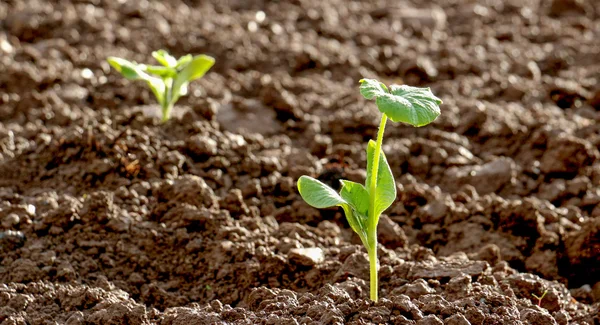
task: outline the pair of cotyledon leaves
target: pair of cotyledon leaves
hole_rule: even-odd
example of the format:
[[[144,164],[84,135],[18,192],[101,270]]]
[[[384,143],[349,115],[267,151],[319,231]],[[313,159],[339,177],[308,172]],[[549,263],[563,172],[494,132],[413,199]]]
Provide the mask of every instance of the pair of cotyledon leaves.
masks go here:
[[[329,186],[309,176],[301,176],[298,182],[298,190],[305,201],[310,205],[316,208],[326,208],[336,206],[341,206],[351,227],[359,236],[365,245],[367,239],[369,209],[371,204],[370,196],[375,195],[373,217],[377,219],[370,221],[377,225],[380,214],[392,204],[396,197],[396,187],[394,178],[384,153],[381,150],[375,190],[375,193],[370,193],[370,185],[372,168],[376,149],[376,143],[370,139],[367,149],[367,172],[365,185],[341,179],[342,187],[339,194]],[[371,79],[361,79],[360,93],[367,99],[375,98],[378,109],[393,121],[406,123],[417,127],[429,124],[440,115],[439,105],[443,102],[433,94],[429,88],[420,88],[403,85],[392,85],[388,88],[381,82]]]
[[[106,60],[126,78],[130,80],[142,80],[146,81],[159,102],[163,106],[172,105],[182,96],[186,95],[189,82],[200,78],[214,65],[215,61],[211,56],[203,55],[193,56],[189,54],[177,59],[163,50],[152,52],[152,56],[163,66],[139,64],[120,58],[114,57],[110,57]]]

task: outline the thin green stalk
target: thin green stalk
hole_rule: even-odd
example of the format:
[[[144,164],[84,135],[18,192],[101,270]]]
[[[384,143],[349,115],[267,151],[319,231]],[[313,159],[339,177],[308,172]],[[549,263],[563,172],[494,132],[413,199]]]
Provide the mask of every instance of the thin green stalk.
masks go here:
[[[370,294],[371,300],[376,301],[378,300],[378,276],[377,253],[377,227],[379,216],[375,215],[375,208],[376,191],[380,157],[383,137],[387,120],[386,114],[382,114],[382,117],[379,128],[376,141],[376,145],[371,172],[370,189],[370,206],[368,220],[368,231],[367,240],[369,245],[368,250],[370,265]]]
[[[377,232],[375,228],[368,236],[370,237],[368,252],[369,257],[370,271],[370,296],[371,300],[377,302],[378,300],[378,268],[377,245]]]
[[[375,206],[376,195],[375,195],[377,184],[379,166],[380,158],[382,143],[385,127],[387,120],[387,114],[383,113],[378,132],[376,141],[376,145],[371,172],[370,188],[369,190],[371,195],[370,198],[370,206],[373,207]],[[369,209],[369,227],[373,227],[376,228],[378,219],[378,216],[374,216],[374,209]]]
[[[165,81],[165,86],[164,101],[162,104],[162,122],[165,123],[170,119],[172,108],[173,110],[174,103],[172,103],[172,89],[170,85],[172,85],[172,79]]]
[[[173,108],[173,104],[167,104],[167,105],[162,107],[162,122],[165,123],[170,119],[171,113]]]

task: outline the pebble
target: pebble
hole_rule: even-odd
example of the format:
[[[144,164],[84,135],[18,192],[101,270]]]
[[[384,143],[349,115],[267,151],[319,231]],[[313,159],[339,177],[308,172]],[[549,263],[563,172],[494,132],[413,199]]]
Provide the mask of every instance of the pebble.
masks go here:
[[[313,247],[311,248],[293,248],[289,251],[288,255],[290,262],[298,265],[307,266],[313,266],[320,263],[324,261],[324,253],[322,249],[317,247]]]

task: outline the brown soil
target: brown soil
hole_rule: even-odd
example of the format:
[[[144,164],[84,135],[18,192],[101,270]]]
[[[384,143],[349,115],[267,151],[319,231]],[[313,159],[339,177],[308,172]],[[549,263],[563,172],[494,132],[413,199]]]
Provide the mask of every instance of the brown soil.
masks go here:
[[[595,0],[425,1],[389,0],[371,1],[149,0],[3,0],[0,9],[0,324],[600,324],[600,86],[600,8]],[[428,86],[444,100],[441,117],[429,127],[388,126],[384,147],[398,183],[399,197],[380,222],[381,290],[378,304],[368,301],[367,256],[339,210],[315,210],[304,203],[294,187],[299,175],[309,174],[337,187],[339,178],[364,181],[365,142],[375,134],[379,115],[374,105],[361,99],[356,86],[360,77],[379,77],[386,82]],[[176,117],[164,125],[150,113],[155,100],[143,84],[125,81],[104,60],[112,54],[145,63],[159,47],[176,54],[205,53],[218,59],[210,74],[190,86],[190,95],[180,100]],[[541,302],[532,296],[548,292]]]

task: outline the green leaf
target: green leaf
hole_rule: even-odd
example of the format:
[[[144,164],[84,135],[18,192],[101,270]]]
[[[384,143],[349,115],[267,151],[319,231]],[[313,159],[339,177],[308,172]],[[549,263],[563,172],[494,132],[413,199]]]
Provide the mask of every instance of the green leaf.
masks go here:
[[[178,77],[181,81],[180,80],[180,84],[184,82],[190,82],[197,79],[202,77],[215,63],[215,59],[209,56],[205,55],[198,55],[193,58],[185,67],[180,73]]]
[[[348,204],[341,204],[343,209],[347,220],[350,226],[354,232],[358,234],[364,246],[368,248],[367,233],[367,223],[368,217],[359,213],[353,208]]]
[[[377,96],[376,102],[378,107],[381,112],[386,114],[392,121],[406,123],[418,127],[426,125],[434,121],[440,114],[439,105],[443,103],[439,98],[434,95],[429,88],[421,88],[404,85],[392,85],[390,88],[390,93],[384,93]]]
[[[369,196],[368,192],[362,184],[357,183],[345,180],[341,180],[343,186],[340,192],[341,197],[355,208],[361,215],[367,216],[370,203],[369,200]]]
[[[344,212],[350,226],[359,236],[366,246],[367,224],[368,194],[362,185],[348,181],[342,181],[344,187],[341,190],[341,196],[337,193],[329,186],[309,176],[301,176],[297,184],[300,194],[306,203],[316,208],[326,208],[336,206],[341,206]]]
[[[107,60],[111,66],[112,66],[126,78],[130,80],[142,80],[146,81],[157,100],[161,106],[164,106],[164,96],[166,87],[162,79],[155,77],[151,76],[144,72],[147,66],[134,63],[121,58],[113,57],[109,57]]]
[[[345,180],[340,180],[343,184],[340,194],[343,199],[348,202],[349,209],[344,208],[347,220],[353,230],[358,234],[365,245],[366,245],[367,232],[368,228],[368,213],[370,202],[369,194],[363,185],[361,184]]]
[[[176,102],[179,98],[183,94],[187,93],[187,87],[188,83],[201,77],[214,65],[215,61],[212,57],[205,55],[198,55],[193,58],[191,62],[184,67],[179,73],[175,79],[173,83],[172,94],[171,102]]]
[[[165,84],[162,79],[146,75],[144,79],[147,83],[154,94],[157,100],[162,107],[165,107],[165,102],[164,104],[165,96],[165,91],[166,87]]]
[[[360,92],[366,99],[370,99],[386,94],[388,91],[386,86],[382,83],[374,79],[362,79],[358,82],[360,82]]]
[[[159,66],[151,65],[153,66],[146,66],[145,69],[146,72],[156,75],[162,78],[163,79],[170,78],[174,78],[177,74],[177,70],[174,68]]]
[[[396,188],[395,181],[383,150],[381,150],[376,184],[374,215],[378,217],[385,210],[393,203],[396,198]],[[366,183],[365,185],[368,192],[370,192],[371,171],[373,163],[376,147],[376,142],[370,139],[367,150],[367,168]]]
[[[159,51],[154,51],[152,52],[152,56],[160,63],[164,66],[166,67],[175,68],[177,64],[177,60],[166,51],[164,50],[157,50]]]
[[[298,181],[297,186],[300,194],[306,203],[316,208],[327,208],[340,205],[347,203],[337,192],[327,185],[309,176],[301,176]]]
[[[137,64],[121,58],[115,57],[108,57],[107,62],[116,70],[120,73],[126,78],[130,80],[138,80],[142,79],[140,75],[143,74],[141,67]]]
[[[192,61],[193,57],[191,54],[187,54],[187,55],[180,57],[177,62],[176,69],[180,70],[182,69],[188,64]]]

